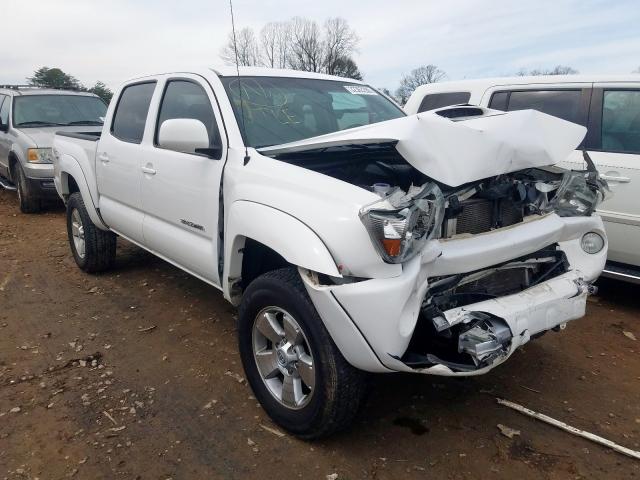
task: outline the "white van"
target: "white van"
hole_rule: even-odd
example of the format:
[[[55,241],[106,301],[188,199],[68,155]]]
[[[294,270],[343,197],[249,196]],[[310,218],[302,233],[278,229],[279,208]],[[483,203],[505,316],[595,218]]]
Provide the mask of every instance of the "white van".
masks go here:
[[[405,106],[405,112],[412,114],[458,104],[473,104],[506,111],[534,109],[586,126],[589,132],[580,148],[586,148],[601,174],[608,182],[613,195],[599,206],[598,211],[605,223],[609,241],[608,265],[603,275],[640,283],[640,74],[620,76],[589,76],[583,75],[500,78],[446,82],[424,85],[415,90]],[[578,150],[559,166],[572,169],[583,168],[583,154]]]

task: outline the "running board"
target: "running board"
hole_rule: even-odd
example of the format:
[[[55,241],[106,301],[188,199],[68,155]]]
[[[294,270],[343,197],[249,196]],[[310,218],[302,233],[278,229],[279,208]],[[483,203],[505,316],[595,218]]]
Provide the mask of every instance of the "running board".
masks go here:
[[[640,284],[640,267],[633,266],[616,263],[607,262],[601,276],[627,282],[636,284]]]
[[[0,177],[0,187],[2,187],[6,190],[11,191],[16,191],[17,189],[15,185],[5,178],[1,176]]]

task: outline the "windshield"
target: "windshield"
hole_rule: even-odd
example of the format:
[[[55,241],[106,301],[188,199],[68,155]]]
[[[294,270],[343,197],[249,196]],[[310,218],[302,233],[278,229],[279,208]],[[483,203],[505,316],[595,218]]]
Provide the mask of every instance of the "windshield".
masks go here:
[[[103,101],[97,97],[74,95],[27,95],[15,97],[13,111],[13,123],[15,127],[61,126],[80,125],[102,125],[107,107]]]
[[[245,130],[243,135],[246,145],[258,148],[296,141],[351,128],[393,119],[405,116],[404,112],[392,102],[368,86],[346,82],[328,80],[276,77],[221,77],[222,82],[231,101],[237,121],[242,130],[242,113],[240,109],[240,95],[243,102]]]

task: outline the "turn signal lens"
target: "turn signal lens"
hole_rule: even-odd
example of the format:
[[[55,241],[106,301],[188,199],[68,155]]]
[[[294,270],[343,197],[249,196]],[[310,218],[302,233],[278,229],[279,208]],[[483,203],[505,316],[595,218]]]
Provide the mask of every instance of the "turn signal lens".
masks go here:
[[[382,239],[382,243],[385,250],[387,254],[391,257],[396,257],[400,255],[402,242],[400,238],[396,239]]]
[[[51,148],[31,148],[27,150],[27,158],[28,162],[33,163],[53,163],[53,156]]]

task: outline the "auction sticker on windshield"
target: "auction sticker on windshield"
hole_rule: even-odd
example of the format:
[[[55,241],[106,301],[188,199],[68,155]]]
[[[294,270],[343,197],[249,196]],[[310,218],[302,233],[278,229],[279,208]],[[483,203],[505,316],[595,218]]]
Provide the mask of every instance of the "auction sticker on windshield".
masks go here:
[[[343,87],[348,91],[353,94],[362,95],[378,95],[378,93],[376,92],[371,88],[367,86],[353,85],[347,85]]]

